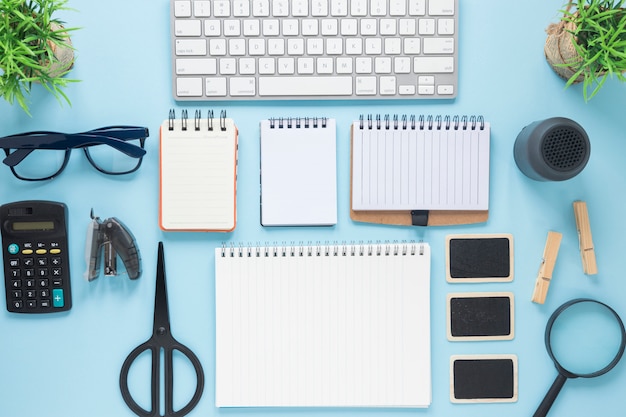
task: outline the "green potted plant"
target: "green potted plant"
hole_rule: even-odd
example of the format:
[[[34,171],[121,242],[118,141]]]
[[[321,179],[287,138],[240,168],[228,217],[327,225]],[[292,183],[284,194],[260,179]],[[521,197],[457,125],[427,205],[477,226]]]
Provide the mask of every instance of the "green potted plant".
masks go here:
[[[544,49],[547,61],[557,74],[567,81],[566,88],[577,83],[582,83],[583,96],[586,101],[592,98],[601,88],[609,76],[616,76],[620,81],[625,81],[624,73],[626,69],[626,11],[624,7],[625,0],[570,0],[565,6],[561,20],[557,23],[551,24],[546,30],[548,35]]]
[[[72,68],[74,61],[74,51],[69,34],[76,28],[65,28],[64,23],[53,15],[60,10],[69,10],[66,6],[67,0],[0,0],[0,93],[5,100],[12,104],[16,101],[26,113],[30,114],[27,98],[33,83],[39,83],[60,101],[64,100],[71,104],[63,89],[68,83],[76,81],[64,77]]]

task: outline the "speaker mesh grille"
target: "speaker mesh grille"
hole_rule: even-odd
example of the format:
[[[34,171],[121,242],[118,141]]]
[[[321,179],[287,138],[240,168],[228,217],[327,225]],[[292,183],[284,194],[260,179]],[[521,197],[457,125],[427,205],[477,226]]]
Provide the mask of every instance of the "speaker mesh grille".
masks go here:
[[[579,131],[570,127],[558,127],[553,129],[545,135],[542,145],[542,153],[546,163],[553,169],[560,171],[568,171],[574,169],[584,162],[588,150],[585,139]]]

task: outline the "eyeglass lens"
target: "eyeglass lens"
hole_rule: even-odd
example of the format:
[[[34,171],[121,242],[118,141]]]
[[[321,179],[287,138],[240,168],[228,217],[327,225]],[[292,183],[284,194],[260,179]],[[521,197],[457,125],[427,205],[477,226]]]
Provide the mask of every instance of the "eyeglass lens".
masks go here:
[[[66,163],[66,154],[70,151],[62,150],[34,150],[18,164],[12,168],[15,175],[22,179],[33,180],[46,179],[57,175],[63,168]]]
[[[116,175],[130,173],[137,169],[141,163],[142,158],[133,158],[116,149],[106,145],[97,145],[84,148],[86,156],[95,168],[104,173]],[[134,140],[127,140],[126,142],[134,145],[143,148],[143,141],[139,139]]]

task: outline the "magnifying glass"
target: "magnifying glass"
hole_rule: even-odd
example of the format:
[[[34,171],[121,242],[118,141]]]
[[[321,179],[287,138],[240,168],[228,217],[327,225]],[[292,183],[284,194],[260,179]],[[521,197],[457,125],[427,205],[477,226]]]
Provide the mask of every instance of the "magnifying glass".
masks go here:
[[[624,325],[618,314],[610,307],[602,302],[585,298],[571,300],[562,305],[552,314],[547,323],[545,333],[545,344],[548,353],[558,371],[558,375],[535,413],[533,417],[545,417],[567,379],[572,378],[591,378],[601,376],[615,367],[623,355],[626,345],[626,333]]]

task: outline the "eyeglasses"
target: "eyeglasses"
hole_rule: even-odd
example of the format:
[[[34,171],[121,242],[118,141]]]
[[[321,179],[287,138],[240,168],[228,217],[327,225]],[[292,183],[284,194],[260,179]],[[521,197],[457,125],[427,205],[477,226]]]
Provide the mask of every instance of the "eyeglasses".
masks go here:
[[[100,172],[111,175],[120,175],[132,173],[138,169],[146,152],[144,148],[145,140],[149,135],[148,129],[144,127],[126,126],[110,126],[79,133],[71,134],[43,131],[30,132],[13,135],[0,138],[0,147],[4,149],[6,157],[2,162],[11,168],[12,173],[19,179],[29,181],[36,181],[52,179],[61,173],[69,161],[71,150],[75,148],[82,148],[91,165]]]

